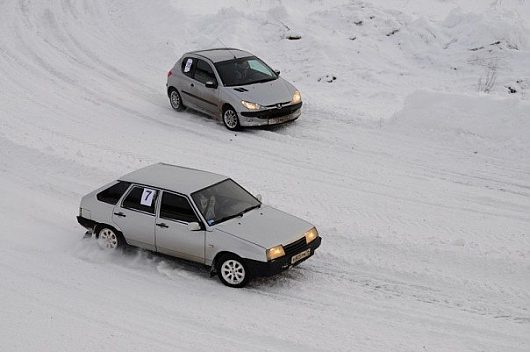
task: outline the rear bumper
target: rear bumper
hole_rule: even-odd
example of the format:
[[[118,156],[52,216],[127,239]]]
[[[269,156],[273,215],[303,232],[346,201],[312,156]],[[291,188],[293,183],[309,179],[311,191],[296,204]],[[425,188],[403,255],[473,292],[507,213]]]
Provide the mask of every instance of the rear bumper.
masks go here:
[[[90,230],[94,229],[95,225],[97,224],[95,221],[85,218],[81,216],[77,216],[77,219],[78,223],[87,229]]]
[[[309,258],[314,254],[316,249],[320,246],[321,242],[321,237],[317,237],[314,241],[309,244],[306,248],[302,250],[310,249],[310,255],[300,260],[295,263],[291,263],[291,259],[294,255],[286,256],[282,257],[269,262],[264,262],[253,260],[247,259],[246,264],[252,276],[259,277],[268,276],[272,276],[277,274],[301,263]],[[297,253],[293,254],[296,255]]]

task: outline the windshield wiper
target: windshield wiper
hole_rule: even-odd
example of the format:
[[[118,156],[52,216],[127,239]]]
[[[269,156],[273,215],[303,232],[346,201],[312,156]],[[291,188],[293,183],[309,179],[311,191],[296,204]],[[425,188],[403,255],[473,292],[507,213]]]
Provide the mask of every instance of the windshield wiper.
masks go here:
[[[252,82],[251,84],[259,83],[263,83],[271,81],[278,79],[276,78],[270,77],[272,78],[266,78]]]
[[[258,205],[254,205],[247,208],[241,212],[239,213],[242,217],[243,213],[245,213],[256,208],[258,208],[262,205],[260,204],[256,204]]]
[[[223,86],[228,87],[244,86],[253,84],[258,83],[262,83],[272,81],[277,79],[277,76],[276,78],[272,77],[268,78],[266,78],[254,81],[237,82],[233,84],[226,84]]]
[[[242,217],[244,213],[245,213],[256,208],[258,208],[262,205],[260,204],[256,204],[258,205],[254,205],[247,208],[242,211],[235,214],[224,217],[214,222],[214,224],[218,224],[225,221],[238,217]]]
[[[212,225],[221,223],[222,222],[226,221],[239,216],[243,216],[242,215],[241,213],[236,213],[238,214],[235,214],[228,216],[222,218],[214,222]]]

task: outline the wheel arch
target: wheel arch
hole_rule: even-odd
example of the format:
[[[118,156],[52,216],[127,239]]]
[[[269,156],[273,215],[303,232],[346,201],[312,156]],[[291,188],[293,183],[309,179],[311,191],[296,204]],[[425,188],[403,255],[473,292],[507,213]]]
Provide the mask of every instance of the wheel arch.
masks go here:
[[[167,96],[170,97],[170,94],[173,90],[178,91],[176,87],[172,86],[168,86],[167,91]]]
[[[218,270],[217,269],[218,260],[224,256],[227,255],[233,255],[239,258],[241,258],[241,260],[245,260],[245,258],[243,258],[237,254],[226,250],[221,250],[223,251],[219,251],[213,258],[211,266],[214,271]]]
[[[224,113],[228,108],[232,108],[237,114],[237,112],[233,106],[229,103],[228,102],[224,102],[221,109],[221,113],[224,114]]]

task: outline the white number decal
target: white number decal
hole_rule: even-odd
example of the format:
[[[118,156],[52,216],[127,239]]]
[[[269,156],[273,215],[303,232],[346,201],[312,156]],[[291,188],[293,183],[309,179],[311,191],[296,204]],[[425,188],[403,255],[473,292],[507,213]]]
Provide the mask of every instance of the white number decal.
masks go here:
[[[185,74],[186,73],[190,71],[193,60],[190,58],[188,58],[185,65],[184,70]]]
[[[151,189],[144,188],[141,199],[141,205],[147,206],[149,207],[151,206],[153,201],[154,195],[156,191]]]

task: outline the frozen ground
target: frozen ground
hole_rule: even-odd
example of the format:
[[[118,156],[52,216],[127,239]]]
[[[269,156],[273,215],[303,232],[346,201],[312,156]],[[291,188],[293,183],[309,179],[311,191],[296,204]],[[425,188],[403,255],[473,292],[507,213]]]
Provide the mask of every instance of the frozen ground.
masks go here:
[[[0,341],[1,351],[422,351],[530,351],[530,41],[530,5],[526,0],[336,1],[203,1],[5,0],[0,3]],[[265,197],[266,202],[317,224],[324,241],[316,256],[299,267],[274,278],[254,281],[246,290],[227,289],[202,268],[136,250],[120,256],[102,253],[92,241],[82,240],[83,229],[75,222],[80,196],[127,172],[160,160],[227,174]],[[170,109],[164,92],[165,74],[184,50],[228,45],[253,51],[279,70],[302,91],[305,103],[302,118],[292,124],[269,130],[250,130],[235,134],[209,118],[193,113],[176,113]],[[297,34],[303,38],[294,42],[286,37]]]

